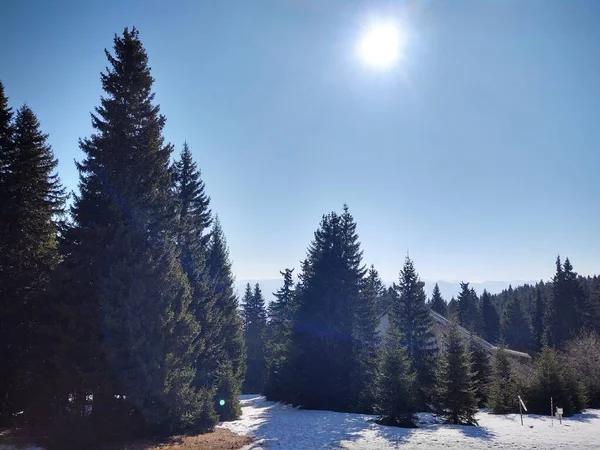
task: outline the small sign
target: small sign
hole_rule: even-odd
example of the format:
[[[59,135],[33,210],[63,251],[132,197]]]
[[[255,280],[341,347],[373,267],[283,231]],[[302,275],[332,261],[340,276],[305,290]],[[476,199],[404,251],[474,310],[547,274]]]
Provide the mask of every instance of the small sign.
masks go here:
[[[557,406],[556,413],[559,415],[563,415],[563,408],[558,408]]]

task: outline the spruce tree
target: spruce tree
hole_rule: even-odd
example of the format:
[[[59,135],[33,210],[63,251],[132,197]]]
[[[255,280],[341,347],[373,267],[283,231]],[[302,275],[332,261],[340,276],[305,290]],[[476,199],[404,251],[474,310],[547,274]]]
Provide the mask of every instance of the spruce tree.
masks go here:
[[[547,305],[547,301],[545,295],[543,282],[541,281],[536,285],[531,322],[532,326],[532,349],[538,353],[542,348],[544,340],[544,314],[546,313]]]
[[[9,196],[9,192],[6,178],[8,174],[7,161],[13,157],[13,126],[12,122],[13,114],[12,109],[8,105],[8,99],[5,94],[3,85],[0,81],[0,289],[3,293],[7,288],[4,284],[8,281],[8,273],[2,258],[8,251],[7,247],[8,227],[11,219],[6,206]],[[11,330],[8,299],[5,294],[0,299],[0,360],[8,362],[0,366],[0,392],[5,394],[0,395],[0,427],[12,418],[11,396],[14,373],[14,357],[11,353]]]
[[[45,296],[53,270],[59,262],[57,247],[57,218],[62,212],[65,196],[56,172],[57,161],[47,141],[48,136],[41,132],[39,122],[32,110],[25,105],[17,111],[13,129],[4,94],[0,91],[0,156],[2,160],[0,191],[2,202],[0,216],[0,353],[3,362],[0,371],[0,420],[10,419],[16,410],[27,410],[31,403],[43,401],[41,391],[46,388],[40,372],[50,355],[45,336],[42,332],[50,312]]]
[[[502,321],[502,335],[503,341],[509,348],[522,351],[528,351],[532,344],[531,329],[529,321],[525,315],[522,308],[520,299],[514,294],[506,306]]]
[[[395,302],[396,292],[392,285],[386,288],[385,285],[378,302],[377,307],[377,313],[380,318],[391,311],[391,305]]]
[[[549,303],[545,317],[545,330],[544,337],[547,344],[557,348],[563,345],[566,341],[575,336],[584,325],[589,322],[588,313],[586,309],[584,293],[578,279],[568,258],[562,266],[560,257],[557,257],[556,264],[556,272],[552,282],[552,301]]]
[[[380,353],[379,368],[377,380],[377,392],[375,412],[380,415],[379,424],[404,427],[416,427],[417,389],[417,376],[413,369],[404,349],[401,343],[401,333],[396,320],[391,319],[387,329]]]
[[[436,405],[437,413],[445,419],[446,423],[458,425],[478,425],[475,416],[477,409],[477,402],[476,391],[474,386],[470,355],[466,350],[458,330],[458,326],[455,321],[451,320],[445,336],[444,351],[440,360],[439,372],[437,378],[437,388]]]
[[[465,328],[470,331],[478,334],[481,330],[481,320],[480,311],[478,305],[479,301],[475,292],[472,288],[469,287],[469,283],[460,282],[461,290],[458,296],[458,311],[460,324]]]
[[[352,246],[355,235],[349,223],[344,224],[342,216],[334,212],[324,216],[309,248],[307,258],[303,263],[297,294],[297,310],[294,316],[292,338],[290,348],[289,390],[284,400],[309,409],[325,409],[337,411],[347,411],[357,404],[360,393],[353,389],[354,370],[359,365],[353,339],[356,305],[359,300],[364,270],[361,265],[362,254],[356,240]]]
[[[478,406],[481,407],[486,403],[488,395],[488,387],[491,370],[489,353],[475,342],[472,335],[469,344],[469,351],[471,355],[472,364],[471,368],[473,373],[473,379],[476,396],[478,400]]]
[[[210,207],[210,199],[205,192],[205,186],[187,143],[184,144],[180,157],[171,167],[172,186],[178,202],[178,230],[176,239],[180,262],[192,289],[192,299],[190,307],[200,327],[200,332],[197,344],[199,351],[195,364],[196,373],[194,383],[196,388],[214,392],[217,388],[222,370],[219,369],[219,363],[223,358],[222,349],[217,348],[223,313],[216,305],[217,295],[209,288],[209,275],[206,263],[212,218]],[[220,403],[217,408],[222,409]]]
[[[63,233],[65,258],[61,297],[67,321],[74,334],[64,341],[76,367],[73,371],[78,378],[78,391],[94,395],[93,416],[98,420],[111,416],[116,395],[125,395],[127,402],[151,429],[165,434],[193,429],[204,430],[211,428],[215,420],[210,392],[196,390],[192,385],[195,375],[194,364],[198,357],[200,329],[190,308],[192,300],[190,285],[177,257],[175,246],[177,231],[177,202],[172,193],[169,166],[172,147],[164,142],[162,135],[165,119],[155,104],[148,59],[136,29],[126,30],[114,39],[114,54],[104,50],[110,66],[101,76],[105,94],[92,117],[93,134],[79,143],[86,159],[76,165],[80,173],[80,191],[72,207],[73,224]]]
[[[239,396],[246,372],[245,351],[243,337],[243,324],[238,309],[238,299],[235,293],[234,280],[226,239],[218,217],[215,217],[209,240],[206,263],[208,271],[208,283],[209,293],[215,296],[214,310],[219,312],[218,331],[207,342],[207,347],[213,351],[215,355],[208,361],[214,361],[214,368],[217,373],[216,382],[216,395],[217,409],[221,421],[229,421],[237,419],[241,414],[241,406],[239,400]]]
[[[433,290],[431,300],[428,305],[433,311],[445,317],[447,316],[448,312],[448,306],[442,296],[439,287],[437,283],[436,283]]]
[[[266,356],[265,336],[266,332],[266,315],[265,302],[258,282],[252,292],[249,282],[246,286],[246,291],[243,299],[244,337],[246,352],[246,364],[247,368],[246,375],[242,389],[242,393],[262,393],[265,385],[267,367]]]
[[[390,321],[396,321],[401,334],[401,343],[405,348],[408,357],[419,381],[419,402],[421,407],[425,407],[430,397],[435,379],[435,348],[433,344],[434,340],[431,315],[426,303],[426,296],[424,290],[424,284],[419,278],[411,259],[407,256],[399,277],[399,284],[395,286],[397,294],[397,300],[393,307]]]
[[[488,392],[487,407],[495,414],[505,414],[516,411],[517,406],[517,393],[516,386],[513,380],[511,365],[504,347],[500,347],[494,354],[492,358],[492,364],[489,391]]]
[[[447,315],[448,319],[453,318],[457,321],[459,321],[460,320],[459,315],[459,309],[458,302],[453,296],[449,302],[448,301]]]
[[[481,297],[481,313],[483,326],[482,333],[484,339],[490,343],[494,343],[498,342],[500,335],[500,321],[498,313],[491,301],[491,296],[485,289]]]
[[[283,285],[274,295],[276,299],[269,304],[268,312],[269,320],[267,329],[268,361],[268,370],[265,388],[265,395],[269,400],[282,398],[286,389],[285,382],[285,372],[288,367],[288,363],[289,349],[291,337],[293,315],[295,310],[294,295],[295,297],[294,282],[292,276],[294,269],[285,269],[285,272],[280,272],[283,277]]]
[[[380,321],[380,317],[377,313],[377,303],[384,290],[383,284],[376,269],[371,265],[361,290],[361,296],[356,308],[356,324],[354,330],[355,347],[356,358],[359,364],[354,368],[355,374],[356,388],[359,393],[355,407],[355,411],[370,411],[375,397],[375,387],[373,382],[377,374],[377,366],[378,352],[380,340],[376,331]]]

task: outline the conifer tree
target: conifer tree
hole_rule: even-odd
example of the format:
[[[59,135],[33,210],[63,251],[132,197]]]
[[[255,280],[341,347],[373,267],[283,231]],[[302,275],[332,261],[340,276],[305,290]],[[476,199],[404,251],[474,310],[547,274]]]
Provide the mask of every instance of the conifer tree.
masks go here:
[[[357,385],[356,389],[359,393],[355,407],[356,411],[370,411],[375,397],[375,386],[373,382],[377,374],[377,366],[378,352],[380,340],[376,330],[379,324],[380,318],[377,313],[377,303],[384,290],[383,284],[376,269],[372,264],[369,269],[361,291],[361,295],[355,312],[356,316],[356,322],[354,333],[356,358],[359,364],[354,368]]]
[[[377,380],[377,392],[375,412],[381,415],[379,424],[404,427],[416,427],[417,385],[417,377],[411,365],[404,348],[401,343],[401,334],[396,320],[392,318],[387,329],[380,353],[379,368]]]
[[[294,269],[285,269],[285,272],[280,272],[284,279],[282,287],[274,294],[275,298],[269,305],[268,312],[269,320],[267,329],[268,359],[268,370],[265,391],[265,396],[269,399],[277,399],[282,397],[286,388],[284,385],[285,379],[284,373],[287,368],[288,356],[292,330],[292,322],[295,309],[294,297],[295,293],[294,289],[294,282],[292,276]]]
[[[244,321],[244,337],[246,352],[246,364],[247,368],[245,380],[242,389],[242,393],[262,393],[265,385],[267,365],[266,362],[266,348],[265,344],[266,324],[266,315],[265,302],[259,285],[257,282],[253,292],[248,282],[242,305]]]
[[[516,411],[517,405],[517,394],[516,386],[513,380],[511,365],[504,347],[500,347],[494,354],[492,358],[492,363],[489,392],[488,391],[487,407],[495,414],[505,414]]]
[[[344,224],[341,216],[333,212],[324,216],[309,248],[307,258],[303,263],[297,294],[297,310],[294,316],[293,329],[290,351],[289,390],[284,400],[311,409],[326,409],[340,411],[347,411],[355,406],[360,393],[353,389],[353,371],[359,364],[356,357],[353,335],[355,327],[355,313],[365,269],[360,265],[362,255],[350,223]]]
[[[452,424],[477,425],[475,416],[477,409],[477,400],[471,368],[470,354],[466,351],[455,320],[451,320],[445,338],[444,352],[441,357],[439,371],[437,378],[437,388],[436,405],[437,413],[445,418],[446,423]]]
[[[502,332],[503,342],[510,348],[522,351],[528,351],[531,347],[531,329],[529,321],[525,315],[521,306],[521,301],[514,294],[506,306],[502,322]]]
[[[428,305],[433,311],[445,317],[447,316],[448,312],[448,306],[442,296],[437,282],[434,287],[432,295],[431,300]]]
[[[600,276],[595,281],[595,282],[590,293],[589,299],[590,317],[590,324],[589,328],[596,331],[596,332],[600,333]]]
[[[420,406],[424,407],[429,399],[435,379],[435,349],[432,343],[434,339],[431,316],[426,303],[426,296],[424,290],[424,284],[419,278],[411,259],[407,255],[404,266],[399,275],[399,284],[395,286],[397,294],[397,302],[392,308],[392,319],[397,322],[401,335],[401,343],[405,348],[408,357],[419,381],[419,398]]]
[[[543,282],[541,281],[537,284],[535,292],[531,322],[532,322],[532,347],[537,353],[542,349],[544,336],[544,314],[546,313],[547,305],[547,301],[545,295]]]
[[[469,283],[460,282],[461,290],[458,296],[458,307],[459,321],[462,326],[468,330],[475,333],[479,333],[481,328],[481,322],[480,311],[478,307],[478,299],[474,290],[469,287]]]
[[[459,309],[458,302],[453,296],[449,302],[448,301],[447,316],[449,318],[453,318],[457,320],[455,321],[460,321],[459,314]]]
[[[395,302],[396,292],[392,286],[387,287],[387,289],[384,285],[384,288],[378,302],[377,307],[377,311],[379,318],[383,317],[386,313],[390,313],[391,309],[391,305]]]
[[[0,194],[2,201],[0,228],[0,354],[3,362],[0,371],[0,386],[2,394],[0,401],[0,419],[10,419],[16,408],[26,409],[32,401],[42,401],[40,390],[45,388],[39,370],[49,356],[45,336],[40,333],[47,320],[50,309],[44,298],[53,270],[59,262],[57,247],[57,216],[62,213],[65,196],[56,172],[57,162],[35,115],[29,107],[23,106],[17,111],[14,128],[10,122],[11,113],[6,104],[6,99],[0,90],[0,156],[2,160]]]
[[[101,77],[105,94],[91,119],[95,133],[79,142],[86,158],[77,165],[80,174],[80,191],[72,207],[73,224],[64,232],[64,272],[61,276],[63,309],[72,332],[65,343],[76,368],[71,372],[79,378],[77,389],[81,394],[94,393],[94,418],[111,416],[116,395],[125,395],[127,402],[151,429],[164,434],[193,429],[204,430],[211,428],[215,421],[210,391],[197,391],[192,385],[195,375],[194,364],[198,357],[200,329],[190,306],[192,300],[189,282],[176,255],[175,240],[177,233],[177,202],[172,193],[169,166],[172,147],[164,142],[162,135],[165,119],[153,102],[152,83],[147,56],[135,28],[126,30],[114,39],[114,54],[104,51],[110,65]]]
[[[491,372],[490,359],[488,352],[479,345],[478,346],[472,336],[469,343],[469,351],[471,355],[472,364],[471,368],[473,373],[473,378],[474,386],[479,407],[483,407],[487,401],[488,393],[488,386]]]
[[[241,414],[241,406],[239,400],[239,396],[246,371],[245,354],[242,319],[238,311],[238,299],[235,293],[233,276],[226,239],[218,217],[215,217],[209,240],[206,264],[208,271],[208,283],[209,293],[215,296],[214,310],[219,312],[218,331],[205,345],[215,353],[208,361],[214,361],[214,369],[218,374],[216,378],[216,393],[217,409],[221,421],[229,421],[237,419]],[[208,372],[214,370],[209,367]]]
[[[526,397],[528,401],[528,410],[535,414],[545,414],[548,408],[548,401],[552,396],[553,402],[555,407],[562,407],[564,411],[564,416],[569,416],[573,414],[578,413],[585,407],[586,399],[585,391],[583,385],[574,377],[570,367],[560,364],[557,352],[553,349],[548,347],[544,347],[535,365],[534,372]]]
[[[485,289],[481,297],[481,312],[483,327],[483,338],[491,343],[495,343],[499,340],[500,334],[500,321],[498,313],[491,301],[491,296]]]
[[[588,313],[588,309],[585,304],[585,297],[582,288],[570,262],[568,257],[562,267],[560,257],[557,257],[556,264],[556,272],[553,279],[552,300],[548,306],[545,318],[545,342],[557,348],[576,335],[583,326],[589,322]]]

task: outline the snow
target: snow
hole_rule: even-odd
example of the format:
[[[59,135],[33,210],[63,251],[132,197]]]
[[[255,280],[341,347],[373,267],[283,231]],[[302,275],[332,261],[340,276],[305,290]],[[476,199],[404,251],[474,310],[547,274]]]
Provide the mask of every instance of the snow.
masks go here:
[[[404,449],[409,450],[420,449],[424,450],[453,449],[477,450],[490,449],[600,449],[600,410],[588,410],[583,414],[564,419],[561,426],[556,419],[552,427],[550,416],[524,415],[524,426],[520,426],[520,415],[493,415],[483,412],[478,413],[479,427],[440,425],[431,414],[421,413],[419,417],[420,424],[418,429],[403,429],[376,425],[372,420],[375,416],[324,411],[301,410],[287,405],[266,401],[264,397],[256,395],[241,396],[243,414],[240,420],[219,424],[235,433],[252,436],[256,440],[244,450],[283,449],[289,450],[326,449],[368,450]]]

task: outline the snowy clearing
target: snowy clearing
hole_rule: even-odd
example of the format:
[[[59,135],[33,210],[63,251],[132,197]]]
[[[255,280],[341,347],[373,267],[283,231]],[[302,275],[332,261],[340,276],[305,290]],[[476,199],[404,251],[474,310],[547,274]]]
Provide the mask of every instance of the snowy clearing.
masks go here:
[[[600,448],[600,410],[588,410],[583,414],[564,419],[561,426],[556,419],[552,428],[550,416],[524,415],[524,426],[521,427],[519,415],[497,416],[482,412],[477,415],[481,427],[456,426],[436,424],[431,414],[420,414],[420,429],[402,429],[377,425],[371,421],[374,416],[323,411],[301,410],[285,405],[266,401],[261,395],[242,396],[243,417],[239,420],[218,425],[237,433],[251,436],[256,439],[255,443],[244,448],[255,450],[278,448],[291,450],[326,449],[370,450],[381,449],[469,449],[596,449]]]

